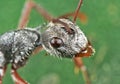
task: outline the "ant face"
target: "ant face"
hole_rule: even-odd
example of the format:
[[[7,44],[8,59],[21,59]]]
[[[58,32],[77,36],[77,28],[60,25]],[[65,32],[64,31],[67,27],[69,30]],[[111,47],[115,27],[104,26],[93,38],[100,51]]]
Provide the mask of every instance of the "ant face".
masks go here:
[[[80,52],[84,49],[85,49],[88,43],[86,36],[84,34],[77,25],[68,19],[59,19],[59,21],[54,23],[52,22],[51,22],[46,26],[47,28],[47,30],[43,32],[41,38],[42,36],[42,42],[43,46],[45,49],[47,51],[53,55],[63,57],[71,58],[76,54]],[[70,32],[66,30],[69,29],[67,30],[71,30],[72,33],[68,33]],[[67,27],[69,28],[64,28]]]

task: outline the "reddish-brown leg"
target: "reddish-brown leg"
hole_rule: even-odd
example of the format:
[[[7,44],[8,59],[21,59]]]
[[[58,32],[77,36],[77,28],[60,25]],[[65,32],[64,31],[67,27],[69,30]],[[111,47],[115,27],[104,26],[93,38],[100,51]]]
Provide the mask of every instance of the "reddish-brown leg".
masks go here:
[[[5,67],[0,67],[0,84],[2,84],[2,78],[3,78],[7,68],[7,66],[3,66]]]
[[[22,11],[22,13],[19,21],[18,28],[18,29],[22,29],[25,28],[26,24],[27,25],[29,18],[30,13],[32,9],[33,8],[39,12],[37,13],[40,13],[46,20],[51,21],[53,17],[39,5],[33,1],[31,0],[26,0],[26,2]]]
[[[81,70],[82,73],[86,84],[91,84],[90,78],[88,74],[88,72],[85,65],[84,64],[81,57],[75,57],[73,58],[75,65],[75,69],[76,69],[78,70],[76,71]]]
[[[40,51],[44,48],[40,46],[38,47],[34,50],[32,54],[36,54],[40,52]]]
[[[17,69],[13,67],[15,66],[12,65],[11,74],[13,80],[15,84],[29,84],[29,83],[22,79],[17,72]]]
[[[22,12],[18,25],[18,29],[22,29],[26,27],[28,22],[30,13],[32,8],[33,8],[34,4],[33,4],[32,0],[26,0],[24,7],[22,11]]]
[[[51,15],[42,7],[36,3],[34,1],[34,8],[41,16],[42,14],[42,18],[43,17],[48,21],[52,21],[54,19],[52,15]]]

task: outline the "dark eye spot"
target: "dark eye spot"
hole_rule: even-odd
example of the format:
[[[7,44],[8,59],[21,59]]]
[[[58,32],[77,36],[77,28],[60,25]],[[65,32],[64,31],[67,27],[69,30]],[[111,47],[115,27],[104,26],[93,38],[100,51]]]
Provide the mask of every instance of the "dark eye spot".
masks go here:
[[[51,47],[58,48],[63,45],[63,40],[62,39],[57,37],[53,37],[50,41],[50,44],[53,46]]]

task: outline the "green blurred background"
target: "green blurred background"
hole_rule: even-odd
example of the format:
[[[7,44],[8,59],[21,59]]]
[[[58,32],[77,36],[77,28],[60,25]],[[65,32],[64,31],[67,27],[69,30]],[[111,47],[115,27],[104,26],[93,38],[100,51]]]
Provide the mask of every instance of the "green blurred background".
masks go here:
[[[89,58],[83,58],[84,62],[87,67],[90,74],[90,78],[92,82],[92,84],[120,84],[120,32],[120,0],[84,0],[83,4],[81,8],[81,12],[84,12],[87,16],[89,21],[85,24],[83,24],[79,21],[77,21],[81,28],[85,33],[91,41],[96,50],[96,51],[95,55]],[[30,82],[30,84],[84,84],[84,81],[81,73],[81,71],[79,75],[75,75],[74,72],[74,65],[71,59],[63,59],[61,60],[57,58],[50,56],[46,56],[46,53],[47,52],[43,51],[38,54],[31,57],[26,66],[22,68],[18,71],[23,78]],[[0,0],[0,32],[1,34],[9,30],[12,30],[17,28],[18,23],[20,16],[25,0]],[[79,0],[34,0],[39,4],[40,4],[50,13],[54,16],[59,16],[66,13],[74,11],[76,7]],[[31,13],[29,22],[28,27],[35,27],[42,24],[46,22],[43,17],[38,14],[34,9]],[[3,84],[13,84],[13,82],[10,75],[10,64],[7,71],[7,72],[3,80]]]

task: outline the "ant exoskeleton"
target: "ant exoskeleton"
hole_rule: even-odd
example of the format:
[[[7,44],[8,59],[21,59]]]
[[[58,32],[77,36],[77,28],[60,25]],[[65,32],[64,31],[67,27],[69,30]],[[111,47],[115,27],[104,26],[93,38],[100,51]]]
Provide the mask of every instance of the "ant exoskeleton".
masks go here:
[[[11,70],[11,74],[14,82],[16,83],[14,84],[29,84],[25,81],[18,75],[17,70],[19,68],[25,65],[27,60],[29,59],[30,55],[34,53],[34,54],[39,52],[42,49],[44,49],[49,53],[56,56],[61,57],[71,58],[73,59],[75,64],[82,72],[86,82],[86,84],[90,84],[90,80],[86,69],[82,61],[81,57],[87,57],[91,56],[94,52],[94,50],[86,37],[79,27],[75,23],[78,16],[80,15],[79,10],[81,6],[82,2],[82,0],[80,0],[77,8],[75,12],[64,15],[57,18],[52,17],[52,16],[40,6],[33,1],[31,0],[26,0],[25,6],[23,10],[17,30],[10,31],[5,33],[0,36],[0,84],[2,84],[2,79],[4,75],[7,68],[7,66],[10,62],[12,65]],[[36,9],[45,19],[49,21],[49,23],[48,24],[44,26],[40,26],[36,28],[32,29],[33,28],[27,28],[25,27],[28,21],[28,19],[30,12],[32,8]],[[66,19],[70,16],[73,16],[73,20]],[[46,30],[42,32],[40,32],[41,28],[45,28]]]

